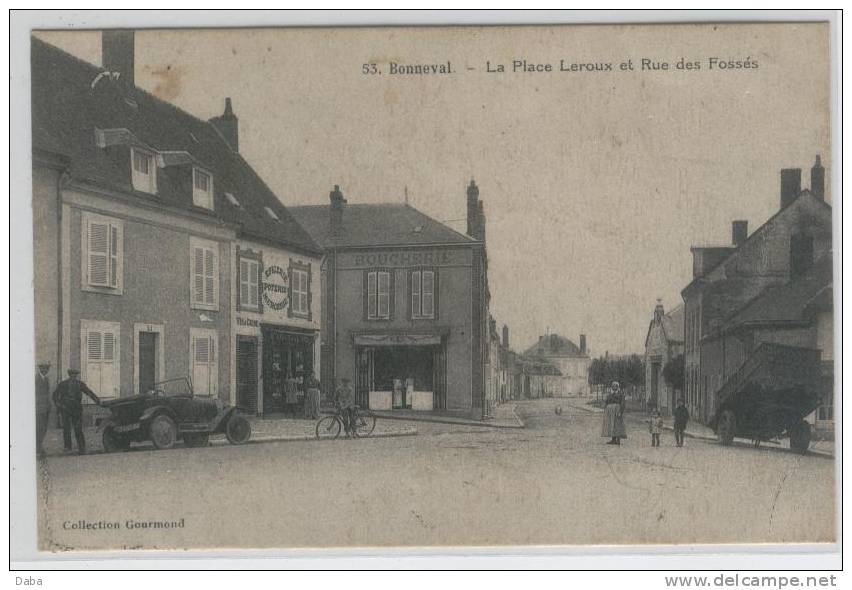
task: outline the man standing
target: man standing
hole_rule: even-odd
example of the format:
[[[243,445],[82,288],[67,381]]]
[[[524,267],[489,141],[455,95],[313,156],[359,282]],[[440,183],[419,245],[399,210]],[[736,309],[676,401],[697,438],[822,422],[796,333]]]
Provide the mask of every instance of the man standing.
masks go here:
[[[79,378],[79,369],[68,369],[68,379],[59,383],[52,397],[54,402],[62,417],[64,448],[65,453],[72,453],[71,431],[73,427],[79,454],[84,455],[86,451],[85,442],[82,425],[82,395],[85,394],[97,404],[101,403],[99,397],[83,382]]]
[[[37,456],[42,458],[45,454],[43,447],[43,441],[48,429],[50,413],[50,385],[48,374],[51,366],[49,362],[45,361],[38,364],[35,379],[36,433],[36,440]]]
[[[350,385],[350,380],[344,377],[341,381],[341,385],[336,392],[336,403],[338,407],[346,429],[347,436],[352,435],[354,430],[354,416],[355,404],[354,393]]]
[[[676,445],[679,447],[683,447],[685,429],[689,420],[689,413],[685,406],[684,400],[682,398],[678,400],[676,409],[674,411],[674,429],[676,441]]]

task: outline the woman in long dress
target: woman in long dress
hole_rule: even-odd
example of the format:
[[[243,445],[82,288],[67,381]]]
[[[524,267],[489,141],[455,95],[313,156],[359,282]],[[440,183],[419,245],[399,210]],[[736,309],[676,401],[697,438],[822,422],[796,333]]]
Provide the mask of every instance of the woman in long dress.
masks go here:
[[[320,415],[321,396],[320,393],[320,384],[312,373],[306,380],[306,393],[304,405],[305,417],[309,419],[318,419]]]
[[[623,394],[620,389],[620,385],[617,381],[613,381],[611,385],[611,391],[606,400],[603,417],[602,431],[601,436],[611,438],[606,444],[620,445],[620,440],[627,437],[623,417],[625,406],[625,399]]]

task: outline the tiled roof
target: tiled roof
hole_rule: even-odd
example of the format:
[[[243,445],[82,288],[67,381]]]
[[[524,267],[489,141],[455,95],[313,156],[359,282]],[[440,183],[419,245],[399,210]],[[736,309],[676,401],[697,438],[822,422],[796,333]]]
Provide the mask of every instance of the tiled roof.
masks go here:
[[[832,256],[830,252],[819,260],[804,274],[785,284],[768,287],[727,320],[721,328],[722,333],[747,325],[776,325],[806,321],[806,312],[809,307],[813,307],[815,302],[825,303],[826,293],[830,293],[833,281],[832,268]]]
[[[317,254],[320,249],[247,162],[230,147],[211,123],[201,120],[138,88],[122,84],[103,75],[93,87],[94,80],[102,73],[101,68],[78,59],[36,38],[31,38],[33,143],[34,149],[67,156],[69,163],[68,173],[75,179],[130,194],[141,200],[192,211],[218,221],[237,225],[242,235]],[[186,152],[213,175],[214,211],[195,206],[192,200],[191,173],[179,173],[181,165],[157,169],[158,187],[157,194],[135,191],[131,184],[129,150],[97,146],[96,130],[126,129],[133,140],[158,152]],[[224,195],[231,192],[241,205],[236,208]],[[264,207],[269,207],[279,217],[278,221],[270,218]]]
[[[588,355],[581,352],[579,347],[569,339],[556,334],[550,334],[543,337],[523,353],[526,356],[545,358],[552,357],[584,357]]]
[[[332,236],[330,220],[330,205],[298,206],[288,208],[298,222],[304,227],[314,240],[324,248],[445,244],[468,244],[477,243],[473,239],[450,228],[407,204],[397,203],[367,204],[353,204],[347,203],[343,205],[340,229]]]

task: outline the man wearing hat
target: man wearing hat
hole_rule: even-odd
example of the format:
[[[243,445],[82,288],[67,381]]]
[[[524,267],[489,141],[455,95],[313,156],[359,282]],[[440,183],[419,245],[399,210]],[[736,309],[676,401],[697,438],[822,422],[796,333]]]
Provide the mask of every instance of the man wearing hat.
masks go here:
[[[354,428],[354,424],[355,402],[354,393],[350,385],[350,379],[344,377],[335,393],[335,400],[336,404],[339,409],[348,436],[352,435]]]
[[[36,418],[36,438],[37,456],[43,457],[45,453],[43,447],[43,441],[47,431],[49,423],[50,411],[50,384],[48,375],[50,368],[50,362],[44,361],[37,364],[37,371],[35,377],[35,396]]]
[[[71,431],[73,427],[79,454],[85,454],[86,448],[82,425],[82,395],[85,394],[97,404],[101,403],[99,397],[83,382],[79,378],[79,370],[71,368],[67,372],[69,378],[59,383],[52,396],[53,401],[61,414],[63,431],[64,449],[66,453],[72,452]]]

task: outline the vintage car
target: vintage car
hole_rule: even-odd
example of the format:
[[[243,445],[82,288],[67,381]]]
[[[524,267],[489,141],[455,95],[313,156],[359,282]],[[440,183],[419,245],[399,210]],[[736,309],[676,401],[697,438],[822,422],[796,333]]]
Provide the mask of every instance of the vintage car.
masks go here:
[[[186,446],[195,447],[206,446],[211,435],[224,434],[231,444],[242,444],[248,441],[251,435],[250,423],[237,407],[223,404],[217,399],[194,396],[190,380],[184,377],[157,383],[146,393],[101,402],[101,406],[109,410],[110,415],[98,421],[102,431],[103,448],[107,452],[128,450],[132,442],[144,442],[150,440],[157,449],[169,449],[181,438]]]

